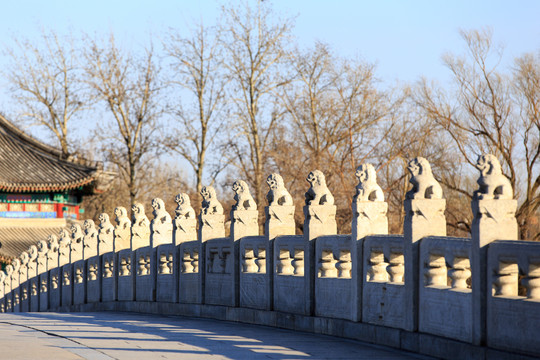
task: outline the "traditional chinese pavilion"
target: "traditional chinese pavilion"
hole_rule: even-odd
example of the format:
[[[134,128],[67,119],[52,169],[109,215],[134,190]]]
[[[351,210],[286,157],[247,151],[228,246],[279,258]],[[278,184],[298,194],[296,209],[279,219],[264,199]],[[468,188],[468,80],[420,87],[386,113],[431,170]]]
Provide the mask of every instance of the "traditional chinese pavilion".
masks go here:
[[[112,179],[112,174],[104,171],[99,163],[92,163],[82,159],[64,158],[61,151],[39,141],[24,133],[0,114],[0,244],[0,262],[8,260],[42,239],[45,233],[50,234],[66,226],[68,221],[77,221],[84,211],[80,206],[83,196],[90,195],[104,191]]]

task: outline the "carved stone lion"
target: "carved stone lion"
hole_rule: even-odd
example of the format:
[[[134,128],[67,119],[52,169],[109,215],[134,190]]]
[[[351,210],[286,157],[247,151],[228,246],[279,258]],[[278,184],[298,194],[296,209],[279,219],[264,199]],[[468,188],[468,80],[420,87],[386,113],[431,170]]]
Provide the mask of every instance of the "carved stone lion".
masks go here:
[[[267,194],[268,205],[271,206],[279,205],[282,206],[293,206],[293,201],[292,197],[285,187],[283,179],[279,174],[275,173],[269,175],[266,181],[270,189]]]
[[[175,196],[175,201],[178,205],[175,211],[175,219],[186,219],[195,218],[195,211],[191,205],[189,196],[185,193],[181,193]]]
[[[84,221],[83,225],[83,229],[86,236],[86,237],[91,238],[93,238],[97,236],[97,229],[96,229],[94,221],[90,219],[88,219]]]
[[[39,253],[41,254],[45,254],[48,252],[49,248],[47,241],[43,240],[40,240],[38,243],[37,248]]]
[[[356,188],[356,194],[353,201],[384,201],[384,196],[383,192],[381,188],[377,183],[377,174],[373,165],[368,163],[369,164],[363,164],[358,167],[355,174],[359,182]]]
[[[3,284],[6,278],[6,273],[4,271],[0,271],[0,284],[4,285]]]
[[[61,231],[60,229],[59,237],[58,241],[59,247],[65,247],[69,246],[71,242],[71,238],[70,235],[66,229],[62,229]]]
[[[75,243],[79,243],[82,242],[84,235],[81,226],[78,224],[73,224],[71,227],[71,234],[72,238]]]
[[[99,222],[100,220],[99,231],[100,233],[109,234],[114,230],[114,226],[113,225],[110,221],[109,215],[106,213],[101,213],[98,218]]]
[[[434,177],[432,173],[430,164],[425,158],[417,157],[409,162],[408,169],[411,175],[411,179],[409,181],[414,187],[406,193],[406,199],[442,199],[442,189],[440,185]]]
[[[13,266],[13,275],[15,276],[16,273],[18,273],[21,264],[19,259],[17,258],[16,258],[11,261],[11,265]]]
[[[33,260],[37,259],[39,251],[38,252],[38,247],[35,245],[31,245],[28,250],[29,257],[29,261],[33,261]]]
[[[311,171],[306,179],[310,184],[311,186],[305,194],[305,201],[306,205],[334,205],[334,198],[327,187],[325,177],[323,173],[319,170]]]
[[[477,182],[480,188],[474,192],[474,198],[479,200],[484,199],[513,199],[513,190],[510,182],[508,178],[502,174],[502,171],[500,163],[494,155],[490,154],[479,156],[475,167],[480,171],[481,174]]]
[[[256,210],[257,206],[249,190],[248,184],[245,181],[239,180],[234,182],[232,188],[235,193],[234,199],[237,203],[233,205],[232,210]]]
[[[163,200],[159,198],[152,199],[152,205],[154,218],[152,221],[153,229],[159,232],[163,231],[162,227],[173,223],[170,215],[166,210],[165,205]],[[172,225],[171,228],[172,231]]]
[[[212,186],[206,186],[201,189],[201,196],[203,197],[201,213],[205,215],[214,214],[219,215],[223,215],[223,208],[221,204],[217,199],[217,196],[215,190]]]
[[[49,235],[47,239],[48,243],[48,248],[50,253],[58,252],[59,246],[59,244],[56,236],[52,234],[50,235]]]
[[[27,265],[30,259],[30,258],[27,252],[22,252],[19,256],[20,263],[24,266]]]
[[[131,227],[131,222],[129,219],[127,215],[127,210],[123,207],[116,207],[114,211],[115,216],[116,216],[115,220],[117,224],[115,228],[115,230],[125,230]]]
[[[148,227],[150,224],[150,222],[147,216],[146,217],[144,206],[140,203],[135,203],[132,207],[132,218],[133,226],[142,227]]]

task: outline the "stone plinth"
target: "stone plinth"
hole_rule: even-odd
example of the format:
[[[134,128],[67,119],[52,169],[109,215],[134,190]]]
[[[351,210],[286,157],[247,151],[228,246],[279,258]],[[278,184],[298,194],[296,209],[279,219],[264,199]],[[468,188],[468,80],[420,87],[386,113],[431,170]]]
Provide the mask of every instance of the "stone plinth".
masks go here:
[[[131,237],[131,250],[136,250],[142,247],[150,246],[151,242],[150,241],[150,227],[147,219],[145,217],[146,221],[140,223],[134,222],[131,229],[132,236]]]
[[[276,236],[287,235],[294,235],[296,230],[295,220],[294,218],[295,206],[275,205],[265,207],[265,213],[266,217],[265,226],[265,234],[268,240],[273,240]]]
[[[507,199],[491,199],[489,200],[472,200],[471,205],[473,213],[473,220],[471,228],[472,242],[472,255],[471,264],[473,296],[473,343],[477,345],[484,344],[486,337],[486,331],[485,327],[486,319],[486,295],[488,291],[486,287],[487,245],[496,240],[518,240],[518,227],[515,215],[517,208],[517,200]]]
[[[173,245],[179,245],[184,242],[197,241],[197,221],[195,218],[174,219]]]
[[[419,240],[427,236],[446,236],[446,220],[444,215],[446,199],[406,199],[404,203],[405,216],[404,223],[404,245],[405,271],[404,278],[406,295],[405,296],[405,312],[403,328],[409,331],[416,331],[418,327],[418,292],[417,288],[419,284]]]

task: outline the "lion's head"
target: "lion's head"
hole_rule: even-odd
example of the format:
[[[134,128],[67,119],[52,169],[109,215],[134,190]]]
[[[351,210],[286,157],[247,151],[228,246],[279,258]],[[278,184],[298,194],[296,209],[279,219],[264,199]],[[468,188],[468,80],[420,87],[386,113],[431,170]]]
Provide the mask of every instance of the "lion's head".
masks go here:
[[[37,258],[38,254],[38,249],[36,245],[31,245],[28,250],[29,258],[31,260],[35,260]]]
[[[356,176],[360,184],[369,184],[376,183],[376,171],[373,165],[368,163],[359,166],[356,170],[355,176]]]
[[[98,219],[100,222],[100,226],[102,227],[107,224],[110,223],[110,219],[108,214],[106,213],[101,213],[98,218]]]
[[[164,201],[160,198],[154,198],[151,205],[153,209],[153,215],[156,216],[164,211],[165,211],[165,206]]]
[[[46,253],[48,250],[49,249],[47,241],[44,240],[40,240],[38,243],[37,247],[39,252],[42,253]]]
[[[19,256],[19,258],[20,262],[23,266],[27,264],[30,259],[29,254],[26,252],[22,252]]]
[[[407,167],[412,177],[416,177],[422,175],[428,175],[432,173],[431,171],[431,167],[429,163],[425,158],[421,157],[416,157],[409,162]]]
[[[326,182],[324,174],[320,171],[318,170],[314,170],[308,174],[308,176],[306,179],[310,184],[313,187],[326,187]]]
[[[83,229],[88,233],[93,229],[95,228],[95,224],[93,220],[89,219],[88,219],[84,221],[83,225]]]
[[[119,219],[127,217],[127,210],[123,207],[117,207],[116,209],[115,207],[114,213],[116,217],[116,220],[118,223]]]
[[[134,219],[138,219],[143,217],[144,215],[145,217],[145,211],[144,206],[140,203],[135,203],[132,207],[132,211]]]
[[[233,190],[236,194],[249,193],[249,189],[248,185],[245,181],[241,180],[240,180],[233,182],[232,188]]]
[[[72,238],[76,240],[77,243],[81,242],[82,240],[83,235],[81,227],[79,224],[73,224],[70,229],[71,231]]]
[[[268,185],[271,190],[276,190],[284,188],[284,181],[280,174],[275,173],[271,173],[268,177],[266,181]]]
[[[175,201],[177,203],[179,207],[180,206],[184,205],[185,206],[191,206],[190,201],[189,195],[186,193],[181,193],[177,195],[176,194]]]
[[[481,173],[482,176],[497,175],[503,174],[499,160],[492,154],[486,154],[484,155],[480,155],[477,160],[476,167]]]
[[[13,271],[18,271],[20,267],[21,264],[19,259],[17,258],[16,258],[11,261],[11,265],[13,266]]]
[[[58,241],[59,245],[64,246],[68,246],[70,243],[70,235],[66,229],[62,229],[59,233],[59,237]]]
[[[14,272],[14,268],[13,265],[10,264],[5,267],[5,272],[8,277]]]
[[[204,200],[208,202],[209,201],[216,198],[216,193],[215,189],[211,186],[204,186],[201,190],[201,192],[200,193]]]

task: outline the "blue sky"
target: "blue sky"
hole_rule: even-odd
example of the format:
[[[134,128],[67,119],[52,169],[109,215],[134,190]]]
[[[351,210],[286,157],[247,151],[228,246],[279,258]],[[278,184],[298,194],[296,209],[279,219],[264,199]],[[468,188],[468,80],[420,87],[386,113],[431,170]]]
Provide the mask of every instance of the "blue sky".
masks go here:
[[[303,0],[265,0],[271,2],[275,11],[283,16],[296,16],[294,34],[298,39],[300,46],[309,47],[317,40],[329,43],[336,53],[348,56],[358,56],[377,65],[377,74],[384,82],[403,81],[414,81],[421,75],[444,80],[447,73],[441,64],[441,55],[448,51],[460,53],[463,48],[458,32],[459,28],[468,29],[489,26],[493,29],[495,40],[505,46],[505,65],[510,64],[513,58],[525,52],[531,52],[540,50],[540,1],[465,1],[461,0],[445,1],[403,1]],[[0,24],[0,34],[3,44],[9,44],[11,35],[37,38],[41,27],[53,29],[61,34],[80,30],[91,33],[106,33],[112,30],[119,37],[134,44],[144,43],[150,33],[155,39],[169,27],[184,28],[193,21],[201,20],[211,25],[219,15],[219,8],[223,1],[209,0],[135,0],[127,1],[117,0],[67,1],[17,0],[2,3],[3,20]]]

